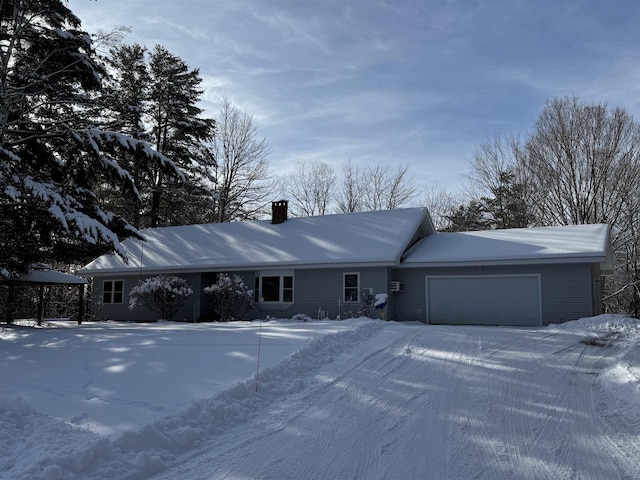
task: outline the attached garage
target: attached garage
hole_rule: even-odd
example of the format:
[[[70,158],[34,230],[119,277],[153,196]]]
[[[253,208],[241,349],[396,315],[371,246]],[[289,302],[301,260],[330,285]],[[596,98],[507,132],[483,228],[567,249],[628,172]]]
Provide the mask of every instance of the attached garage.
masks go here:
[[[608,224],[595,224],[479,231],[436,233],[419,240],[409,248],[395,272],[393,280],[402,282],[404,287],[394,304],[396,318],[407,319],[434,324],[477,325],[537,326],[564,322],[602,313],[601,292],[601,276],[613,274],[614,265]]]
[[[426,307],[427,322],[434,324],[539,326],[542,321],[540,275],[533,274],[529,275],[485,275],[463,276],[426,276]]]

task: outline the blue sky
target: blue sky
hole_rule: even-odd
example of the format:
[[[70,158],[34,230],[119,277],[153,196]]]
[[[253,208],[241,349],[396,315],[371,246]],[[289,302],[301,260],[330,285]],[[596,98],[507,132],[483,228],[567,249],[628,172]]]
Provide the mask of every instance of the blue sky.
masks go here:
[[[463,183],[474,148],[498,134],[526,134],[533,126],[546,101],[566,94],[625,108],[640,121],[640,0],[335,0],[153,0],[69,0],[69,6],[89,33],[125,25],[133,29],[127,40],[151,47],[159,43],[200,71],[205,91],[202,104],[210,117],[216,114],[222,95],[253,116],[260,135],[266,137],[271,148],[270,163],[274,172],[282,174],[295,167],[295,162],[316,159],[332,164],[338,171],[350,159],[355,164],[407,164],[415,179],[425,186],[436,184],[453,191]]]

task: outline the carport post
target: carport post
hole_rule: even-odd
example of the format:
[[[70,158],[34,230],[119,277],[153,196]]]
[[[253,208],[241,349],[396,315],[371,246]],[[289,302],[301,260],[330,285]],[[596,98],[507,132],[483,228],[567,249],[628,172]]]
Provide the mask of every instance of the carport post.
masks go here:
[[[78,284],[79,294],[79,300],[78,315],[78,319],[77,321],[78,325],[82,324],[84,312],[84,284],[80,284],[79,286]]]
[[[8,295],[6,308],[5,315],[5,319],[4,319],[7,324],[13,324],[13,319],[12,315],[15,308],[15,303],[14,297],[15,293],[14,290],[14,286],[12,282],[9,282],[8,287]]]
[[[38,297],[37,318],[37,325],[40,326],[42,325],[43,311],[43,303],[44,285],[40,283],[38,291]]]

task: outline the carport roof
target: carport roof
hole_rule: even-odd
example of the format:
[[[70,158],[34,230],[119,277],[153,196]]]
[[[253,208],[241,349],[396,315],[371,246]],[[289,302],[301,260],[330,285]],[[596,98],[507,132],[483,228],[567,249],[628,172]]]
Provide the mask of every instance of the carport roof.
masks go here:
[[[81,285],[89,283],[85,278],[80,277],[48,268],[34,268],[25,273],[21,273],[17,277],[4,280],[8,283],[19,284],[60,285]]]
[[[439,233],[424,238],[410,249],[404,257],[402,265],[407,267],[426,266],[453,266],[503,264],[577,263],[599,263],[603,274],[612,274],[614,268],[609,226],[605,224],[592,224],[590,225],[577,225],[463,232]]]

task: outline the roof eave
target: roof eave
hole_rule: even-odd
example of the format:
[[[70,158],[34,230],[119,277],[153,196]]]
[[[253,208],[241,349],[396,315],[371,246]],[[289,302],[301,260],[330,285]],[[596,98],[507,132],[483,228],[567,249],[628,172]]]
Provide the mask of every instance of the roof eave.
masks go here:
[[[599,264],[603,275],[607,275],[604,271],[609,271],[607,260],[605,256],[589,256],[585,257],[561,257],[528,259],[497,259],[493,260],[487,259],[481,259],[461,261],[445,261],[423,262],[409,262],[399,265],[399,268],[413,268],[428,267],[432,268],[443,267],[464,267],[468,266],[475,267],[481,266],[530,265],[567,264]]]
[[[85,277],[111,277],[121,275],[145,275],[203,273],[207,272],[234,271],[276,270],[289,269],[299,270],[306,269],[330,269],[334,268],[345,269],[368,268],[383,268],[396,266],[400,263],[394,260],[370,260],[372,261],[354,262],[329,262],[300,264],[296,263],[269,263],[245,265],[218,265],[184,266],[156,267],[150,268],[146,267],[128,268],[98,269],[87,269],[78,273]]]
[[[422,215],[416,223],[412,231],[396,254],[394,261],[394,265],[399,265],[407,256],[409,251],[414,251],[416,246],[422,242],[424,238],[436,233],[436,230],[427,207],[422,207]],[[411,243],[419,229],[425,235],[412,245]]]

